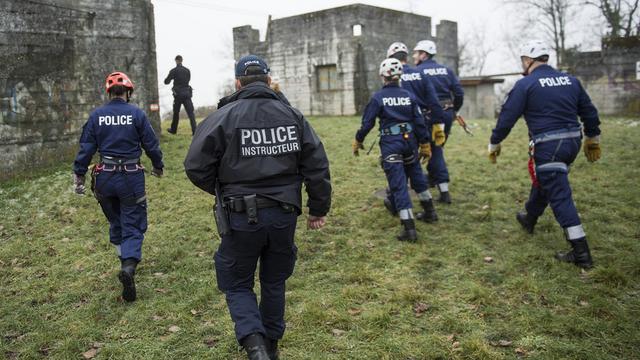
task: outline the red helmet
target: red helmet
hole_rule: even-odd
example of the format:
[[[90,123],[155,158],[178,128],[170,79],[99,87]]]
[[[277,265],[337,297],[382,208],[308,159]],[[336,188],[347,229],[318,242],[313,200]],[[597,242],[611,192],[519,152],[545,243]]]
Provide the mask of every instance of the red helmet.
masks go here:
[[[125,73],[121,72],[114,72],[107,76],[105,85],[107,94],[112,87],[117,85],[121,85],[128,89],[132,92],[134,89],[134,84]]]

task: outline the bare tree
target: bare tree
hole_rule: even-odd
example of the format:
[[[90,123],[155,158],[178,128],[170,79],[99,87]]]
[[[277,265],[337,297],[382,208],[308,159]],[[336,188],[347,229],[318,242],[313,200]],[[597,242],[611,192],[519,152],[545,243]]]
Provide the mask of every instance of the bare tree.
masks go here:
[[[478,76],[482,75],[488,57],[493,51],[493,49],[487,40],[486,31],[486,24],[479,24],[471,27],[473,31],[465,34],[458,44],[458,64],[461,75],[465,75]]]
[[[567,28],[570,21],[575,18],[575,13],[578,9],[576,6],[576,0],[504,0],[508,4],[516,6],[521,14],[527,14],[532,17],[528,19],[534,26],[539,27],[553,43],[553,47],[557,57],[557,61],[560,66],[563,63],[565,54],[567,49],[566,44],[567,32]]]
[[[600,11],[610,29],[609,35],[612,37],[628,37],[636,35],[640,35],[640,15],[636,13],[638,10],[640,4],[640,0],[588,0],[584,3],[597,7]]]

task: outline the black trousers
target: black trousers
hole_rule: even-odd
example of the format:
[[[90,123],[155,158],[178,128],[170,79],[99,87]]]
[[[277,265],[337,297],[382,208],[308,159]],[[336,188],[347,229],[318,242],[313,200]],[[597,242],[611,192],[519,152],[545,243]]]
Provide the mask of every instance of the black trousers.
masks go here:
[[[297,257],[297,248],[294,242],[297,214],[293,212],[288,212],[278,207],[258,210],[259,224],[249,225],[247,215],[243,213],[231,213],[230,222],[232,233],[222,238],[221,243],[214,257],[218,288],[225,294],[231,317],[235,324],[236,337],[239,342],[245,337],[254,333],[260,333],[270,339],[282,339],[285,329],[285,282],[292,275]],[[261,291],[259,304],[253,289],[258,259],[260,263],[259,276]]]
[[[174,95],[173,112],[173,117],[170,129],[172,132],[176,132],[179,120],[179,114],[181,106],[184,106],[186,112],[189,118],[192,132],[192,134],[195,132],[196,124],[194,112],[194,107],[190,96]]]

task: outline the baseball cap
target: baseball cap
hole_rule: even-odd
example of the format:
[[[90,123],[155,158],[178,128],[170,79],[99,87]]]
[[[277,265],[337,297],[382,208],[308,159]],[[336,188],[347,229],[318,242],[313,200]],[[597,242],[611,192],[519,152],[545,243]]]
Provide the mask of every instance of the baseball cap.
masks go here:
[[[252,72],[251,74],[247,74],[247,69],[254,66],[259,67],[262,74],[268,74],[270,70],[268,66],[264,60],[259,57],[255,55],[248,55],[240,58],[237,62],[235,68],[235,76],[238,77],[250,75],[256,75],[258,74]]]

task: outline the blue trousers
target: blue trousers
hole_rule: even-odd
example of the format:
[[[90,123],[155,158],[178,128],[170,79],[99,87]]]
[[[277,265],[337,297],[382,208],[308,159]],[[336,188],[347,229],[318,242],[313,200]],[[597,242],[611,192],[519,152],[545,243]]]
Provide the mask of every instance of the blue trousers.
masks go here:
[[[235,326],[236,337],[239,343],[244,337],[258,332],[270,339],[282,339],[285,329],[285,282],[293,272],[297,256],[297,248],[294,243],[297,215],[296,211],[288,212],[279,207],[258,209],[258,224],[249,225],[246,213],[230,213],[231,234],[223,237],[214,258],[218,287],[225,295],[230,314]],[[260,259],[259,277],[261,288],[261,293],[259,306],[253,289],[255,272]]]
[[[449,174],[445,159],[444,148],[444,144],[442,147],[438,147],[432,142],[431,144],[432,156],[427,165],[427,169],[429,184],[432,187],[443,183],[447,183],[450,181]],[[445,133],[448,139],[452,125],[454,114],[454,109],[445,110]]]
[[[131,172],[123,171],[115,171],[111,172],[103,171],[97,174],[95,191],[99,194],[99,203],[110,224],[109,234],[111,243],[117,247],[120,259],[133,258],[140,261],[142,257],[142,245],[147,226],[147,204],[145,198],[145,181],[144,172],[140,169]],[[133,168],[134,165],[126,165]]]
[[[428,189],[427,179],[421,168],[417,152],[418,144],[412,133],[409,138],[405,140],[401,135],[386,135],[381,137],[380,143],[382,158],[382,166],[388,181],[389,189],[389,199],[395,206],[396,210],[408,209],[412,208],[412,204],[407,183],[408,178],[412,187],[418,194]]]
[[[568,177],[568,167],[572,164],[580,150],[582,140],[578,137],[573,138],[557,140],[540,143],[535,146],[534,155],[536,174],[539,186],[532,186],[529,198],[525,205],[527,213],[536,218],[542,215],[546,207],[550,205],[559,224],[565,229],[582,224],[572,198],[572,193]]]

